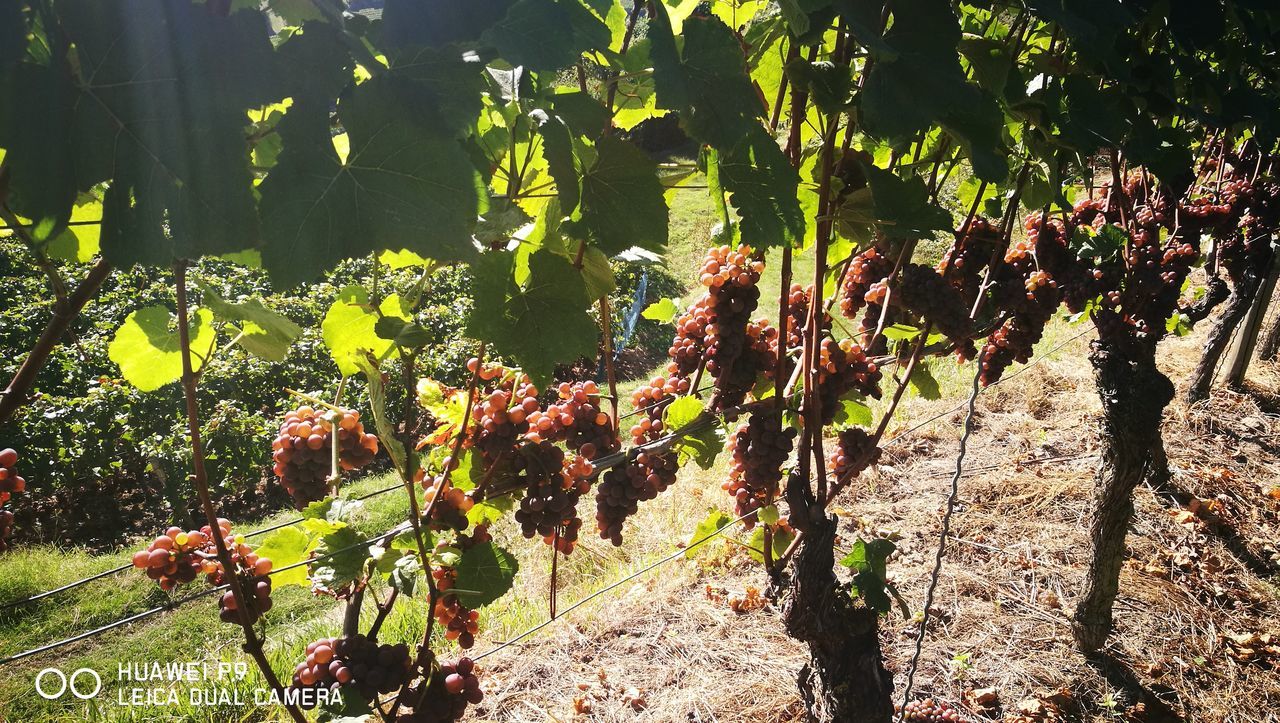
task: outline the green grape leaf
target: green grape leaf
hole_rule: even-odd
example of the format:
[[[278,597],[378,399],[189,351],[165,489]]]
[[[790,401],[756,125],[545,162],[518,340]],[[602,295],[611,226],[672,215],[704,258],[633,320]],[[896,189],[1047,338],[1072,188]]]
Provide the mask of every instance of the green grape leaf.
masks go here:
[[[566,215],[571,214],[578,204],[581,191],[573,150],[573,144],[569,129],[563,120],[542,110],[536,109],[529,114],[543,140],[543,154],[548,164],[548,171],[554,180],[562,211]]]
[[[283,316],[266,308],[258,297],[236,303],[225,301],[209,286],[201,283],[205,303],[218,319],[238,325],[239,331],[235,342],[252,354],[271,361],[283,361],[287,356],[290,346],[302,333],[301,327]]]
[[[311,537],[296,527],[290,526],[272,532],[255,549],[255,553],[272,561],[272,567],[274,571],[302,562],[308,558],[313,542]],[[304,565],[283,572],[272,572],[272,585],[276,589],[292,585],[305,587],[309,585],[306,566]]]
[[[1185,336],[1193,331],[1193,323],[1191,319],[1187,314],[1181,313],[1174,313],[1166,322],[1166,332],[1178,337]]]
[[[776,560],[780,559],[796,536],[790,529],[776,528],[772,537],[772,558]],[[764,541],[764,524],[757,525],[748,543],[747,553],[749,557],[757,562],[764,563],[764,557],[762,552],[765,546]]]
[[[908,382],[913,390],[923,399],[933,401],[941,398],[941,393],[939,385],[927,363],[919,362],[913,370]]]
[[[927,189],[922,178],[914,176],[904,181],[891,171],[863,163],[862,167],[868,180],[869,194],[855,193],[840,207],[838,214],[843,222],[857,224],[875,224],[887,237],[912,239],[929,238],[936,231],[952,228],[952,219],[949,212],[935,204],[929,202]]]
[[[887,580],[887,560],[897,547],[887,539],[877,538],[868,542],[858,538],[855,542],[851,552],[839,561],[841,565],[847,567],[855,573],[851,586],[851,593],[864,599],[868,607],[882,614],[887,613],[892,607],[893,603],[887,591],[890,586]],[[908,611],[895,590],[892,594],[899,599],[905,618]]]
[[[342,38],[342,30],[328,23],[312,21],[304,24],[299,32],[295,32],[277,48],[277,53],[288,95],[298,101],[305,99],[327,103],[330,99],[335,98],[352,83],[355,64]],[[314,0],[301,0],[314,11]],[[299,0],[286,0],[293,3]]]
[[[556,93],[550,96],[549,100],[552,111],[562,119],[577,136],[586,137],[594,137],[609,123],[609,113],[600,102],[587,93],[575,90],[565,92],[564,89],[557,89]]]
[[[418,589],[419,579],[422,575],[422,567],[415,552],[401,549],[396,552],[385,551],[378,557],[376,569],[387,576],[390,586],[401,594],[411,598]]]
[[[1124,230],[1113,224],[1104,224],[1101,230],[1095,230],[1092,226],[1082,225],[1078,227],[1069,242],[1069,248],[1082,260],[1088,260],[1096,265],[1113,261],[1119,258],[1128,241],[1128,237]]]
[[[83,189],[108,179],[101,244],[104,256],[119,266],[135,263],[167,264],[176,259],[238,251],[258,237],[258,219],[244,129],[247,110],[278,100],[283,91],[265,17],[253,10],[219,16],[188,0],[66,0],[57,7],[64,42],[74,43],[81,85],[74,107],[74,141],[77,185]]]
[[[264,244],[262,261],[279,287],[307,281],[340,260],[382,249],[407,249],[439,261],[466,260],[475,255],[471,234],[487,197],[481,176],[444,124],[421,103],[402,104],[394,78],[367,80],[343,98],[338,110],[350,140],[350,153],[340,160],[330,136],[327,108],[297,101],[278,126],[285,145],[275,166],[260,185]]]
[[[608,258],[601,250],[593,246],[587,246],[583,252],[582,274],[588,297],[592,299],[600,299],[613,293],[617,289],[612,267]]]
[[[489,541],[472,547],[464,551],[456,568],[455,586],[459,603],[471,609],[482,607],[497,600],[510,590],[519,565],[515,557],[506,550]]]
[[[853,78],[850,66],[829,61],[810,62],[802,59],[795,59],[784,68],[787,76],[797,87],[806,89],[818,109],[827,114],[840,112],[849,108],[853,87]]]
[[[323,20],[324,16],[317,7],[315,0],[266,0],[267,5],[272,12],[279,17],[288,25],[301,25],[305,22],[310,21]]]
[[[652,303],[643,310],[641,314],[643,318],[664,323],[673,323],[680,313],[680,309],[676,301],[670,298],[663,298]]]
[[[482,33],[504,17],[515,0],[433,0],[426,2],[419,0],[386,0],[383,15],[382,30],[383,40],[390,46],[418,46],[435,47],[478,40]]]
[[[393,251],[385,250],[378,255],[378,261],[393,270],[416,267],[424,267],[432,265],[432,261],[412,251],[406,250]]]
[[[22,99],[0,105],[0,146],[9,149],[4,155],[8,191],[6,204],[20,216],[32,221],[31,233],[39,243],[64,236],[70,231],[66,227],[77,197],[76,166],[77,162],[73,123],[73,105],[77,98],[69,69],[29,63],[19,63],[10,68],[0,67],[0,89],[8,99]],[[20,16],[15,29],[22,35],[25,23]],[[19,48],[27,44],[24,36]],[[14,5],[20,14],[22,5]]]
[[[72,262],[87,263],[100,253],[100,223],[103,212],[102,203],[95,199],[83,199],[72,209],[70,218],[71,224],[46,244],[45,250],[51,257]]]
[[[325,315],[321,323],[322,337],[341,373],[348,376],[358,373],[362,369],[356,361],[370,354],[377,359],[395,355],[394,342],[379,336],[376,330],[379,314],[373,310],[366,289],[354,285],[343,288]],[[395,317],[407,322],[401,307],[398,295],[393,294],[382,301],[380,308],[381,315]]]
[[[528,263],[528,278],[524,284],[516,284],[514,276],[514,256],[506,252],[488,252],[473,267],[476,277],[474,306],[468,324],[468,335],[488,342],[498,354],[515,360],[539,387],[549,380],[556,364],[596,355],[599,329],[587,310],[590,304],[583,277],[566,258],[546,249],[531,254]]]
[[[379,338],[392,341],[396,346],[412,349],[424,347],[432,341],[432,336],[430,332],[418,324],[403,318],[392,316],[383,316],[375,322],[374,331]]]
[[[708,547],[709,538],[719,530],[732,522],[733,518],[721,510],[711,510],[695,529],[684,553],[685,559],[691,559]]]
[[[328,497],[328,498],[310,503],[303,511],[302,515],[304,519],[322,520],[335,525],[331,529],[336,529],[347,524],[353,516],[361,512],[364,508],[363,502],[356,500],[349,500],[336,497]]]
[[[799,176],[782,151],[762,126],[753,124],[740,140],[720,154],[718,164],[720,183],[729,194],[729,200],[741,217],[740,230],[742,241],[758,250],[792,242],[805,236],[805,218],[797,197]]]
[[[145,307],[129,314],[116,332],[108,348],[109,358],[119,366],[125,379],[142,392],[153,391],[180,379],[182,374],[181,346],[173,315],[166,307],[157,305]],[[213,315],[208,309],[197,309],[191,315],[189,323],[190,333],[190,352],[192,371],[198,371],[212,354],[216,343],[216,332],[212,325]]]
[[[703,401],[693,396],[684,396],[676,399],[666,406],[663,412],[663,427],[670,432],[676,432],[703,415],[705,409]]]
[[[656,175],[656,164],[647,155],[627,142],[611,137],[600,139],[596,147],[597,158],[582,177],[581,206],[581,224],[595,245],[606,253],[617,253],[634,246],[663,253],[668,239],[668,211],[662,186]]]
[[[838,407],[833,422],[837,429],[842,429],[852,427],[870,427],[873,421],[872,410],[860,396],[856,398],[847,398],[839,400]]]
[[[429,48],[414,48],[393,56],[391,68],[386,74],[388,82],[396,94],[414,104],[419,104],[428,114],[436,116],[443,126],[457,137],[466,136],[475,125],[483,109],[482,93],[485,89],[484,65],[475,54]]]
[[[530,70],[552,70],[573,65],[584,51],[608,49],[612,36],[607,26],[577,0],[518,0],[509,10],[504,18],[487,29],[480,39],[496,48],[503,59],[514,66],[523,66]]]
[[[512,496],[503,496],[476,503],[467,514],[467,519],[470,525],[491,524],[498,521],[506,514],[515,508],[516,502]]]
[[[883,336],[892,341],[901,341],[914,339],[920,335],[921,329],[901,323],[897,323],[886,327],[882,331]]]
[[[310,566],[312,583],[333,590],[339,589],[360,579],[363,575],[365,563],[371,558],[369,546],[366,539],[351,527],[343,527],[321,537],[314,550],[317,558]]]

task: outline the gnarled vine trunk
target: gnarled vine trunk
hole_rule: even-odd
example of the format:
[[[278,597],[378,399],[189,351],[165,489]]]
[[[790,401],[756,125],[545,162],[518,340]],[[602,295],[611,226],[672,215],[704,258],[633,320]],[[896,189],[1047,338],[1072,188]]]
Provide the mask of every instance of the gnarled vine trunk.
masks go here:
[[[1258,358],[1265,361],[1272,361],[1276,360],[1278,352],[1280,352],[1280,312],[1274,316],[1262,335],[1259,341],[1258,352]]]
[[[1235,284],[1219,316],[1211,328],[1201,357],[1191,375],[1187,393],[1187,403],[1191,404],[1207,398],[1214,379],[1218,363],[1230,343],[1233,333],[1248,312],[1260,285],[1266,274],[1266,269],[1259,270],[1247,269]]]
[[[1073,618],[1073,633],[1082,650],[1092,652],[1102,648],[1111,630],[1113,605],[1118,591],[1119,577],[1125,554],[1125,537],[1133,512],[1133,491],[1150,469],[1153,458],[1163,458],[1163,450],[1160,426],[1163,410],[1174,397],[1174,385],[1156,368],[1153,350],[1094,341],[1090,355],[1103,408],[1101,438],[1103,442],[1102,458],[1095,480],[1094,516],[1091,523],[1090,537],[1093,553],[1083,592]]]
[[[782,606],[783,619],[789,636],[807,643],[811,658],[799,672],[798,683],[810,720],[820,723],[852,722],[867,723],[888,723],[893,717],[893,678],[883,666],[878,636],[878,614],[852,599],[834,574],[834,540],[836,532],[836,519],[820,512],[813,516],[792,561],[789,596]]]

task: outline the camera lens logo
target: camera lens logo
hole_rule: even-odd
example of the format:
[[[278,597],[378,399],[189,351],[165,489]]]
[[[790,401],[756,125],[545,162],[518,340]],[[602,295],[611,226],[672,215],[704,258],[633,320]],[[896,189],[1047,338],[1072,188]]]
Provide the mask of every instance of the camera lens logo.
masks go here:
[[[63,697],[69,690],[74,697],[85,700],[95,697],[102,687],[101,677],[96,671],[86,668],[81,668],[74,671],[68,676],[58,668],[45,668],[36,675],[35,682],[35,688],[38,695],[48,700],[53,700]],[[91,682],[93,687],[91,691],[85,692]]]

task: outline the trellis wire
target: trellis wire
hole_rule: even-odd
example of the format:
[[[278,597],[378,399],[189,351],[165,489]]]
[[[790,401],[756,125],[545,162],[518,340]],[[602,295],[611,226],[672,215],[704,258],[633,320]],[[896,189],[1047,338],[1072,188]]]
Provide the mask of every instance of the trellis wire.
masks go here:
[[[952,518],[958,497],[959,481],[963,473],[963,468],[969,438],[972,433],[977,398],[982,388],[980,383],[982,371],[981,364],[976,364],[971,391],[967,401],[967,411],[964,424],[964,430],[960,440],[955,469],[952,477],[933,567],[926,593],[920,626],[915,643],[915,649],[909,666],[907,680],[898,717],[899,722],[904,720],[922,651],[935,594],[940,575]]]

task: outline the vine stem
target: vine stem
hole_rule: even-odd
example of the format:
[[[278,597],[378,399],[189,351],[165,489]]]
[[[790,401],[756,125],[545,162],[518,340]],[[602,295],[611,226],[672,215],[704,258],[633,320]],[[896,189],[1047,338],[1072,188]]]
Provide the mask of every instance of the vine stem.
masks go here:
[[[114,269],[106,260],[99,259],[60,309],[56,307],[52,316],[24,361],[14,374],[6,388],[0,394],[0,422],[4,422],[28,401],[27,396],[38,374],[63,335],[67,332],[71,323],[97,292]]]
[[[484,363],[486,343],[481,341],[476,356],[477,363],[469,381],[466,407],[450,455],[441,473],[441,484],[436,486],[437,492],[428,502],[426,508],[420,512],[416,493],[412,480],[406,475],[404,480],[411,507],[411,525],[428,584],[428,609],[427,622],[418,652],[418,660],[422,661],[424,652],[429,652],[430,639],[434,625],[434,607],[439,598],[439,592],[431,575],[429,558],[422,533],[421,520],[430,516],[457,461],[471,420],[479,379],[479,373]],[[392,707],[389,718],[394,719],[409,690],[409,682],[406,681]],[[427,686],[423,685],[420,697],[414,707],[420,707],[427,692]],[[412,444],[405,449],[412,455]],[[406,403],[412,404],[412,394]],[[428,676],[424,670],[424,679]]]
[[[177,261],[174,267],[180,352],[188,431],[191,440],[193,481],[216,547],[218,557],[236,603],[241,625],[246,639],[244,649],[255,661],[271,688],[277,693],[286,709],[297,723],[305,723],[305,719],[295,705],[284,703],[283,689],[263,650],[262,645],[249,619],[239,575],[221,533],[215,508],[209,490],[200,426],[196,382],[191,360],[190,337],[186,283],[186,261]]]
[[[952,476],[937,549],[925,599],[924,607],[904,690],[898,721],[903,721],[921,656],[932,606],[941,571],[952,519],[958,497],[959,480],[962,478],[968,442],[974,427],[976,400],[981,390],[981,364],[975,364],[975,371],[968,401],[963,433],[960,439],[955,469]]]

